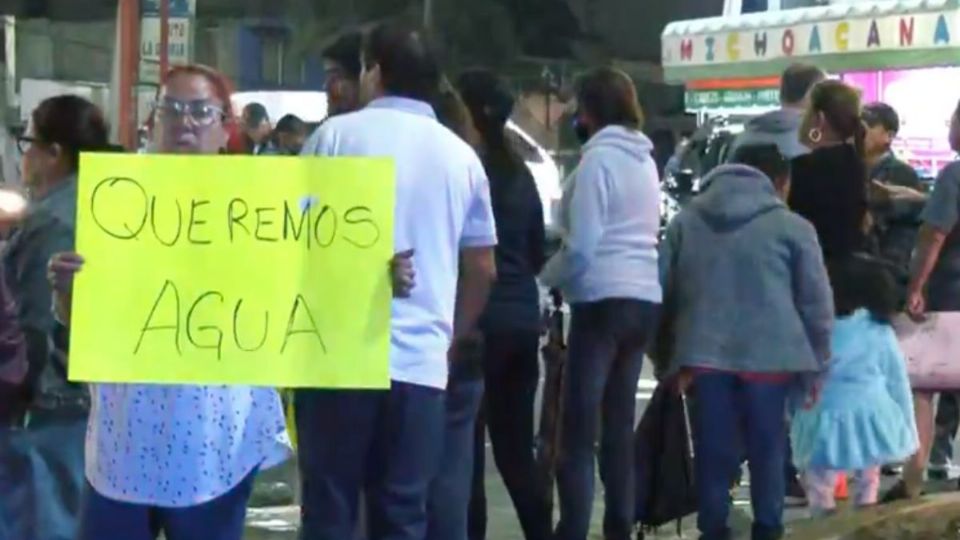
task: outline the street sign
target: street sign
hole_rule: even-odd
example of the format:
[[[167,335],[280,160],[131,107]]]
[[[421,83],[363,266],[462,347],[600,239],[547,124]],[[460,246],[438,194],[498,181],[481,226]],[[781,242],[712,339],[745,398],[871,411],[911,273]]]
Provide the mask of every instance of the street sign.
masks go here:
[[[140,66],[140,83],[158,84],[160,79],[161,24],[159,0],[142,0],[142,8]],[[170,0],[170,11],[168,41],[168,59],[170,65],[185,64],[191,61],[193,54],[193,19],[196,8],[196,0]]]

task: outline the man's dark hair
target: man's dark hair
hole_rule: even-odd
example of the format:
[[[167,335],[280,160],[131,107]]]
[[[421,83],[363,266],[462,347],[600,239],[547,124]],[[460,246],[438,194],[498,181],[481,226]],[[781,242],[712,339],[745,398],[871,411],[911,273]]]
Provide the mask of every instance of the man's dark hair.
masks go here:
[[[880,102],[876,102],[864,106],[861,115],[862,120],[869,126],[873,127],[878,125],[884,128],[884,130],[895,136],[900,130],[900,119],[898,114],[894,108],[888,104]]]
[[[761,171],[774,183],[778,180],[789,175],[789,163],[775,144],[758,144],[742,146],[735,151],[730,163],[749,166]]]
[[[810,64],[797,63],[790,66],[784,71],[781,78],[780,95],[781,103],[788,104],[795,104],[801,102],[807,95],[812,87],[826,78],[826,73],[818,67]]]
[[[599,124],[595,127],[599,130],[611,125],[618,125],[634,129],[641,129],[643,122],[643,115],[638,100],[635,86],[629,76],[623,71],[608,67],[601,67],[589,72],[577,82],[577,98],[578,106]]]
[[[259,103],[251,103],[244,107],[242,114],[242,119],[245,126],[251,128],[259,127],[264,121],[269,122],[269,116],[265,107]]]
[[[359,32],[349,32],[339,37],[333,43],[323,50],[321,55],[323,59],[331,61],[340,65],[344,71],[344,74],[355,81],[359,80],[362,69],[361,60],[361,53],[363,41],[363,35]]]
[[[307,125],[298,117],[292,114],[287,114],[278,121],[275,128],[275,133],[300,134],[307,132]]]
[[[369,69],[378,65],[384,92],[390,95],[409,98],[434,104],[441,82],[441,71],[434,53],[419,33],[391,23],[384,23],[376,26],[365,36],[362,55],[365,67]]]

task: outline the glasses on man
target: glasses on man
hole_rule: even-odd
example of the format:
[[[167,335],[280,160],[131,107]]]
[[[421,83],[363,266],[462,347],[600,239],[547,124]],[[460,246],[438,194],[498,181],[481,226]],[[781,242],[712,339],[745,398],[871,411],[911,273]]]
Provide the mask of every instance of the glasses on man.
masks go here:
[[[182,101],[170,99],[164,99],[157,104],[156,108],[160,115],[162,121],[180,121],[184,118],[188,118],[196,125],[202,127],[207,127],[224,118],[224,113],[223,109],[203,100],[193,101]]]
[[[22,156],[27,153],[33,144],[34,144],[38,141],[35,138],[26,136],[20,136],[16,138],[17,146],[18,150]]]

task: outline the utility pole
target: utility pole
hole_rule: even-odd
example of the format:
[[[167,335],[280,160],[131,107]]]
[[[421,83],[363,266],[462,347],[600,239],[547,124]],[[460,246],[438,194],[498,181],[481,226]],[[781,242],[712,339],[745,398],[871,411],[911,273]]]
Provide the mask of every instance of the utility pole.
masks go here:
[[[159,76],[161,82],[169,69],[169,54],[170,12],[170,0],[159,0],[160,22],[160,40],[159,63]]]
[[[134,94],[139,73],[140,43],[140,9],[139,0],[119,0],[119,14],[118,18],[119,28],[119,79],[118,120],[119,142],[128,149],[136,149],[135,103]]]
[[[423,9],[423,24],[424,30],[429,32],[431,30],[433,22],[433,0],[424,0]]]

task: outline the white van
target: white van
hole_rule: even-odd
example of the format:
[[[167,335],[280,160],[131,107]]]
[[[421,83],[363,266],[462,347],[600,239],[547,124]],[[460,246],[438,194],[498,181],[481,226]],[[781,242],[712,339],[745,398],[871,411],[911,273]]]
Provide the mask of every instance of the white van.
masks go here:
[[[236,93],[232,97],[233,106],[238,113],[249,103],[260,103],[265,107],[271,120],[275,122],[287,114],[293,114],[314,127],[327,117],[327,98],[325,92],[315,91],[249,91]],[[547,151],[511,120],[506,127],[513,136],[510,140],[530,169],[538,188],[543,205],[545,222],[548,227],[552,224],[552,209],[562,196],[560,174],[556,163]]]

